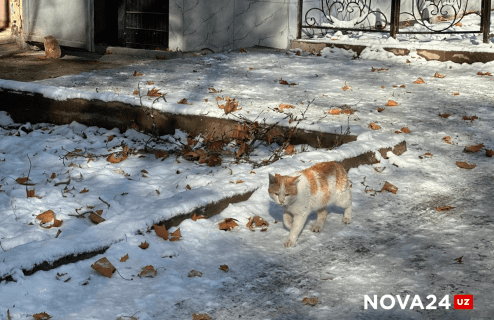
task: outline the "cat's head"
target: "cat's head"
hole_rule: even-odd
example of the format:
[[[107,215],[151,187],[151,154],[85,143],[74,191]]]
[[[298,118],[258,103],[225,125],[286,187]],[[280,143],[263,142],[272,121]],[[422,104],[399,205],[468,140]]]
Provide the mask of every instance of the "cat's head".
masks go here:
[[[298,193],[297,186],[299,176],[295,177],[287,176],[282,176],[278,174],[273,175],[269,174],[269,187],[268,191],[271,198],[277,203],[283,206],[289,206],[295,202]]]

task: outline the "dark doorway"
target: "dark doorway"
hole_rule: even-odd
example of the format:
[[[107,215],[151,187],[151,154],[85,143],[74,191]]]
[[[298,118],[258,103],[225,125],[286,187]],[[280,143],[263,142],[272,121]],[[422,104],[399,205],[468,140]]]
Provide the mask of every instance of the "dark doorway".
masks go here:
[[[126,0],[98,0],[94,2],[94,41],[95,45],[108,46],[120,46],[124,45],[124,41],[119,41],[118,29],[119,30],[118,8],[124,6]]]
[[[169,0],[126,0],[125,17],[125,38],[127,47],[153,49],[159,48],[164,49],[168,49],[169,4]]]

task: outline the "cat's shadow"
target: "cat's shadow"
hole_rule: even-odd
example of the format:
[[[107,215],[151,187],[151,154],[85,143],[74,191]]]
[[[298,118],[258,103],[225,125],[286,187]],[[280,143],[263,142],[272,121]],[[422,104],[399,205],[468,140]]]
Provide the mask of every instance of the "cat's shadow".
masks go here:
[[[283,218],[284,210],[281,206],[271,200],[269,203],[269,213],[273,219],[279,222],[283,222]],[[337,206],[332,205],[327,207],[328,215],[327,220],[331,220],[335,215],[339,215],[343,216],[345,209]],[[317,214],[314,210],[313,212],[311,212],[306,221],[304,228],[309,224],[313,224],[312,220],[317,220]],[[289,230],[284,226],[283,224],[284,229]]]

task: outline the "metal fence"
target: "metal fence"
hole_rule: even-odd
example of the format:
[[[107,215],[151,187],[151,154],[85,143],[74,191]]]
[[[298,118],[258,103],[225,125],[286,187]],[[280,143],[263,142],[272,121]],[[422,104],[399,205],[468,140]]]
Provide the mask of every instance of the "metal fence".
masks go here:
[[[490,31],[491,0],[481,0],[480,10],[469,9],[468,0],[391,0],[390,12],[386,12],[370,0],[333,0],[309,1],[299,0],[299,12],[298,39],[302,37],[303,32],[313,37],[317,31],[322,33],[332,30],[378,32],[388,32],[394,38],[399,34],[445,34],[482,33],[484,43],[489,43]],[[480,15],[480,29],[459,30],[463,18],[469,15]]]

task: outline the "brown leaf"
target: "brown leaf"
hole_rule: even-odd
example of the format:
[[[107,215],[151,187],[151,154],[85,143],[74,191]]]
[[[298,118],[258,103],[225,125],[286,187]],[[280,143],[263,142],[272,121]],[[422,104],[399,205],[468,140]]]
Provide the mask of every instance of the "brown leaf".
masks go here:
[[[22,185],[32,185],[27,183],[27,181],[30,181],[30,179],[26,177],[20,177],[16,179],[16,182]]]
[[[401,131],[408,134],[409,133],[411,133],[411,129],[410,131],[408,127],[404,127],[400,129],[402,130]]]
[[[467,146],[464,148],[464,152],[468,152],[473,153],[480,151],[484,146],[484,144],[480,144],[476,145]]]
[[[240,47],[239,52],[243,53],[247,53],[247,50],[243,48],[241,48]]]
[[[491,157],[493,157],[494,155],[494,151],[490,149],[486,149],[486,156]]]
[[[188,275],[188,277],[201,277],[203,276],[202,272],[195,270],[191,270]]]
[[[455,26],[462,27],[462,23],[461,22],[457,22],[455,25]]]
[[[140,93],[139,90],[134,90],[133,93],[133,95],[138,95]]]
[[[467,162],[463,162],[457,161],[456,164],[458,167],[465,169],[472,169],[476,167],[476,165],[474,164],[468,164]]]
[[[106,161],[110,162],[111,163],[118,163],[123,161],[127,159],[128,156],[127,153],[123,152],[121,153],[113,153],[107,157]]]
[[[463,264],[462,263],[463,256],[460,257],[453,260],[457,261],[459,264]]]
[[[187,190],[191,190],[191,189],[190,185],[187,184],[185,188]]]
[[[129,256],[127,253],[126,255],[125,255],[120,258],[120,262],[126,262],[128,260]]]
[[[47,223],[55,219],[55,215],[53,211],[52,210],[48,210],[36,216],[36,220],[37,219],[41,220],[41,224]]]
[[[148,266],[143,267],[142,266],[141,271],[138,276],[141,277],[149,277],[154,278],[157,274],[157,272],[152,265],[148,265]]]
[[[449,136],[447,136],[442,139],[445,143],[452,144],[451,139],[451,137]]]
[[[27,196],[28,198],[32,197],[36,197],[35,193],[35,189],[31,189],[33,190],[26,190]]]
[[[385,110],[385,108],[378,107],[377,110],[379,112],[381,112]]]
[[[168,153],[165,151],[161,150],[157,150],[155,154],[155,156],[157,159],[161,158],[166,159],[168,157]]]
[[[239,225],[233,220],[235,219],[231,218],[226,218],[223,222],[219,223],[219,229],[221,230],[228,231]]]
[[[489,72],[485,72],[483,74],[480,70],[477,74],[477,75],[484,76],[491,76],[493,75]]]
[[[237,179],[236,184],[240,184],[244,182],[243,180],[238,180]]]
[[[459,91],[458,92],[454,92],[453,94],[454,96],[458,96],[460,94]]]
[[[462,119],[468,121],[466,120],[470,120],[472,121],[476,119],[478,119],[478,117],[476,116],[466,116],[465,114],[462,118]]]
[[[85,193],[89,192],[89,190],[85,188],[79,192],[81,193]]]
[[[368,127],[372,129],[373,130],[379,130],[380,128],[381,127],[373,122],[371,122]]]
[[[222,158],[220,156],[216,155],[212,155],[207,158],[207,164],[209,167],[213,167],[216,166],[221,165],[222,161]]]
[[[246,152],[247,148],[247,144],[245,142],[241,142],[240,147],[237,153],[236,152],[236,157],[240,157],[242,154]]]
[[[103,210],[96,210],[95,212],[99,215],[101,216],[103,212]]]
[[[165,226],[160,226],[156,224],[153,225],[156,235],[160,237],[166,241],[169,237],[169,233]]]
[[[109,261],[106,257],[103,257],[91,265],[91,267],[102,275],[111,278],[112,274],[116,271],[116,269]]]
[[[147,249],[149,247],[149,243],[145,242],[143,242],[138,246],[142,249]]]
[[[421,78],[420,77],[415,81],[412,83],[416,84],[425,84],[425,81]]]
[[[198,314],[194,313],[193,315],[192,313],[192,320],[212,320],[211,316],[210,316],[206,314]]]
[[[426,157],[431,158],[433,157],[433,154],[429,152],[427,152],[423,155]]]
[[[447,211],[452,209],[456,207],[448,206],[443,206],[441,207],[437,207],[436,210],[440,212],[443,211]]]
[[[63,220],[59,220],[55,219],[54,220],[53,224],[49,227],[55,227],[57,228],[61,226],[63,222]]]
[[[41,313],[34,314],[31,316],[35,319],[42,320],[47,320],[51,318],[51,316],[45,312]]]
[[[191,218],[194,221],[196,221],[200,219],[205,219],[206,217],[202,215],[198,215],[195,213],[194,212]]]
[[[289,85],[289,82],[285,80],[281,79],[279,81],[280,84],[285,85]]]
[[[226,103],[226,105],[222,105],[218,107],[221,107],[219,108],[224,110],[225,114],[228,114],[235,111],[240,110],[243,108],[238,108],[239,102],[234,99],[228,98],[230,97],[225,97]]]
[[[249,218],[249,220],[247,224],[246,225],[248,228],[252,230],[255,227],[268,227],[269,225],[269,223],[258,215],[257,215],[252,218]]]
[[[352,91],[353,91],[353,87],[352,86],[348,86],[345,81],[345,86],[343,87],[342,88],[343,91],[346,91],[350,89]]]
[[[278,107],[278,111],[279,109],[282,113],[283,111],[283,109],[294,109],[295,107],[294,105],[286,104],[280,104]]]
[[[330,109],[329,112],[331,115],[339,115],[341,112],[342,111],[338,108],[333,108],[335,109]]]
[[[285,154],[289,155],[294,154],[296,153],[295,146],[290,144],[285,148]]]
[[[398,189],[397,187],[386,181],[382,189],[381,188],[381,192],[383,191],[387,191],[392,193],[395,194],[397,193]]]
[[[54,173],[52,173],[50,177],[50,179],[55,179],[56,178],[56,174]]]
[[[94,223],[97,224],[101,223],[105,221],[107,221],[99,215],[94,212],[91,212],[88,218]]]
[[[209,88],[209,93],[218,93],[222,91],[223,90],[217,90],[213,87],[209,87],[208,90]]]
[[[306,297],[302,300],[302,304],[303,303],[306,305],[310,306],[314,306],[318,304],[318,302],[319,302],[317,297],[312,297],[310,298]]]
[[[225,272],[228,272],[229,270],[229,269],[228,265],[222,265],[218,268],[221,270]]]
[[[396,101],[392,100],[388,100],[388,101],[385,106],[393,106],[391,107],[395,106],[398,106],[398,103]]]
[[[187,99],[185,98],[182,99],[176,103],[180,104],[184,104],[187,105],[188,103]]]
[[[439,74],[437,71],[434,75],[435,78],[445,78],[446,75],[442,74]]]
[[[451,115],[448,113],[442,113],[444,114],[440,114],[438,115],[443,118],[447,118]]]
[[[136,72],[138,71],[134,71],[133,76],[141,76],[144,74],[140,73]]]
[[[181,237],[181,235],[180,228],[177,229],[177,230],[172,233],[171,232],[171,236],[170,241],[179,241]]]
[[[406,63],[410,64],[408,63],[411,63],[411,61],[407,59],[406,62]]]
[[[250,174],[256,174],[256,172],[254,171],[250,171]]]
[[[154,88],[150,90],[148,90],[147,95],[148,96],[155,97],[159,97],[162,95],[159,93],[159,89]]]

